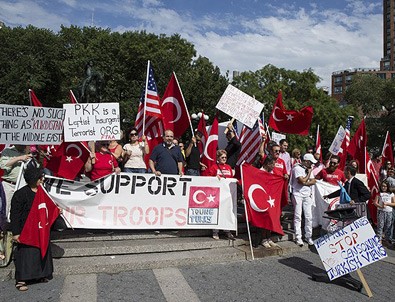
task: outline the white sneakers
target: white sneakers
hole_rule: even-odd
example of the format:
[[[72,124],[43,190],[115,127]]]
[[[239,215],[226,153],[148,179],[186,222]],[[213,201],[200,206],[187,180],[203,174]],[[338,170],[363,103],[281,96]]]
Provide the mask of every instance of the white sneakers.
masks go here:
[[[301,240],[303,239],[297,239],[296,244],[301,247],[305,246],[304,245],[303,241]]]
[[[264,241],[262,244],[262,246],[266,248],[270,248],[271,246],[269,242],[268,241]]]
[[[313,244],[314,246],[314,243],[312,239],[311,238],[307,238],[307,241],[308,245],[312,246]]]

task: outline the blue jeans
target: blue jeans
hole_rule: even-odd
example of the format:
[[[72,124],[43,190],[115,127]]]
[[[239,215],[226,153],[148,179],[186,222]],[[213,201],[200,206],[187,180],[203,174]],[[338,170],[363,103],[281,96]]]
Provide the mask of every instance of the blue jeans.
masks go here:
[[[146,173],[146,169],[144,168],[129,168],[125,167],[124,170],[124,172],[131,173]]]

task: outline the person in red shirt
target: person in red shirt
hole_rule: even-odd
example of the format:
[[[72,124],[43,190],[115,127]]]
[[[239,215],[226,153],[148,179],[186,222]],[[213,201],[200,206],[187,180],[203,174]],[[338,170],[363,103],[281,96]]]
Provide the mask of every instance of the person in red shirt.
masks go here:
[[[233,177],[233,173],[232,169],[230,165],[226,164],[227,158],[227,153],[225,150],[221,149],[222,150],[217,150],[216,157],[217,155],[217,163],[211,166],[208,172],[208,176],[216,176],[219,178],[217,179],[226,178],[231,178]],[[225,230],[226,237],[230,240],[235,240],[234,236],[233,235],[229,230]],[[219,240],[219,231],[218,229],[214,229],[212,238],[216,240]]]
[[[113,173],[114,172],[119,174],[121,170],[118,165],[118,162],[114,156],[109,149],[109,142],[103,141],[99,143],[98,142],[97,146],[100,150],[96,151],[94,146],[90,157],[85,165],[85,171],[90,173],[90,177],[92,181]]]
[[[274,144],[276,145],[273,145],[271,150],[269,150],[270,154],[271,154],[275,161],[275,166],[273,170],[273,174],[280,175],[278,176],[282,176],[286,179],[289,179],[289,175],[287,172],[286,164],[284,160],[279,157],[280,155],[280,147],[278,144]]]
[[[208,172],[208,176],[216,176],[219,178],[231,178],[233,177],[233,173],[232,169],[230,165],[226,164],[227,157],[227,153],[226,151],[222,149],[223,150],[217,150],[217,163],[211,166]]]
[[[329,162],[329,166],[318,173],[315,178],[317,179],[321,179],[324,181],[334,185],[338,185],[338,182],[344,183],[346,180],[345,176],[343,171],[339,169],[338,168],[340,162],[340,158],[336,155],[332,155]]]

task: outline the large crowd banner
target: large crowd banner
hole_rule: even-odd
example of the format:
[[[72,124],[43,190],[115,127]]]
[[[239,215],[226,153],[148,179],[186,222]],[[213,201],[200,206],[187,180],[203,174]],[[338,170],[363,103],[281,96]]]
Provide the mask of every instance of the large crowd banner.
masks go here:
[[[120,125],[120,118],[119,103],[88,103],[84,104],[64,104],[63,107],[66,111],[64,127],[65,142],[86,141],[119,140],[121,132]]]
[[[63,214],[73,228],[106,229],[220,229],[237,230],[236,190],[236,179],[223,179],[219,180],[215,177],[204,177],[165,175],[157,176],[150,174],[119,173],[110,175],[93,182],[79,182],[50,177],[46,181],[45,187],[49,195],[56,204],[63,209]]]
[[[252,97],[233,86],[229,84],[216,106],[217,109],[225,113],[251,128],[253,127],[259,116],[264,106],[263,104]]]
[[[27,106],[0,104],[0,143],[7,144],[32,145],[57,145],[62,142],[63,124],[65,114],[65,110],[61,108],[54,108]]]
[[[336,232],[322,236],[313,242],[315,246],[330,280],[332,280],[354,271],[360,268],[387,257],[387,253],[375,233],[366,217],[362,217]]]

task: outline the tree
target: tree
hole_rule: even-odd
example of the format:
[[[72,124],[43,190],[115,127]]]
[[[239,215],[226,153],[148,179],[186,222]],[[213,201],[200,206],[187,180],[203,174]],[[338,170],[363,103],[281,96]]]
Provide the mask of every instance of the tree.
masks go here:
[[[302,151],[309,146],[315,145],[315,141],[317,126],[320,125],[321,143],[324,149],[328,149],[340,125],[344,125],[348,115],[357,115],[353,106],[348,106],[344,108],[340,107],[336,100],[327,95],[322,89],[317,88],[320,78],[310,69],[301,72],[279,68],[269,64],[254,72],[243,72],[233,80],[233,84],[240,89],[250,95],[254,95],[256,99],[264,104],[264,115],[267,123],[279,90],[281,90],[283,95],[283,103],[286,109],[295,110],[299,110],[306,106],[313,106],[314,112],[312,123],[309,136],[305,136],[286,134],[291,147],[299,147]]]
[[[395,119],[395,82],[391,80],[386,80],[370,74],[358,74],[353,77],[352,82],[348,88],[345,95],[345,100],[350,104],[352,104],[358,107],[366,118],[366,125],[368,136],[368,140],[369,148],[378,152],[382,147],[385,138],[385,134],[387,130],[394,135],[395,131],[394,117]]]

